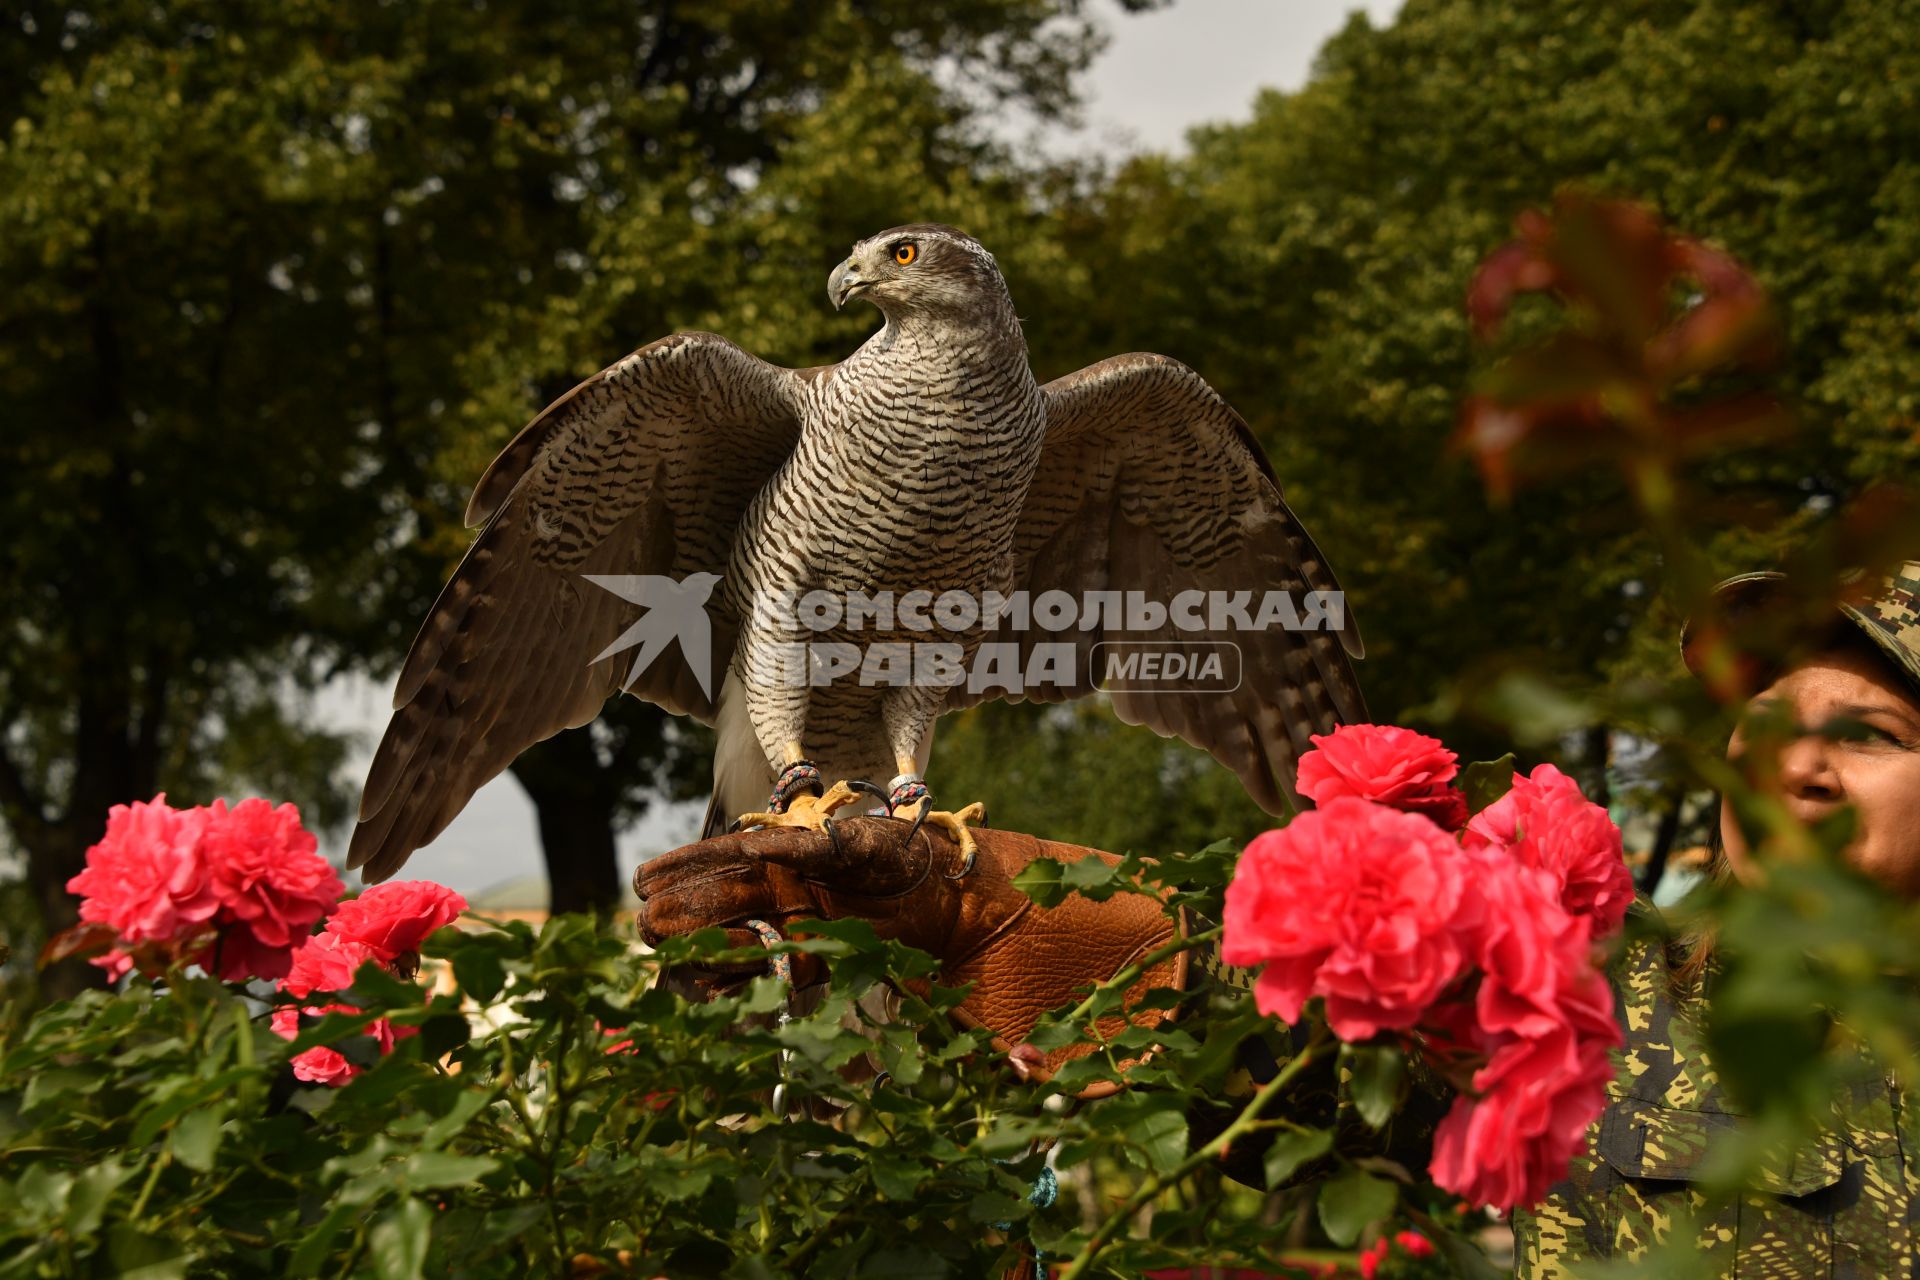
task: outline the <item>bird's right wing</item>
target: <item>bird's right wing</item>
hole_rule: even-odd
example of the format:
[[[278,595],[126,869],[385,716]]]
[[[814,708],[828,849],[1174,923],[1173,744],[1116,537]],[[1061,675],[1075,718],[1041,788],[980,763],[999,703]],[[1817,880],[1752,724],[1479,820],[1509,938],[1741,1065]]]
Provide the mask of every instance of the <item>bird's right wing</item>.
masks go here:
[[[400,672],[391,720],[369,772],[347,862],[372,882],[391,876],[415,849],[437,836],[477,790],[535,742],[593,719],[608,698],[622,687],[671,711],[711,720],[714,688],[702,689],[685,655],[675,646],[634,677],[634,650],[601,656],[643,610],[584,575],[660,575],[677,581],[696,572],[723,573],[746,506],[790,455],[799,435],[804,384],[824,370],[790,370],[771,365],[714,335],[689,332],[645,346],[566,393],[519,433],[484,473],[468,505],[467,523],[485,525],[427,617]],[[732,628],[715,624],[708,676],[725,672]]]
[[[1300,630],[1278,625],[1236,628],[1208,602],[1259,604],[1270,595],[1345,600],[1327,561],[1283,499],[1266,456],[1240,416],[1194,370],[1166,357],[1137,352],[1103,361],[1043,387],[1048,427],[1039,468],[1022,508],[1014,549],[1014,585],[1034,598],[1061,591],[1084,604],[1099,594],[1137,596],[1160,605],[1159,619],[1138,630],[1113,622],[1064,632],[991,632],[988,639],[1019,644],[1023,669],[1038,642],[1072,641],[1076,648],[1073,680],[1027,687],[1020,696],[1052,702],[1106,688],[1118,718],[1205,749],[1238,775],[1253,799],[1274,814],[1293,808],[1295,766],[1315,735],[1366,718],[1365,703],[1349,663],[1364,652],[1356,625],[1345,612]],[[1231,686],[1201,680],[1126,684],[1095,669],[1102,650],[1119,651],[1233,653]],[[1204,602],[1200,617],[1178,622],[1167,608],[1186,599]],[[954,708],[980,700],[984,693],[961,687],[948,702]]]

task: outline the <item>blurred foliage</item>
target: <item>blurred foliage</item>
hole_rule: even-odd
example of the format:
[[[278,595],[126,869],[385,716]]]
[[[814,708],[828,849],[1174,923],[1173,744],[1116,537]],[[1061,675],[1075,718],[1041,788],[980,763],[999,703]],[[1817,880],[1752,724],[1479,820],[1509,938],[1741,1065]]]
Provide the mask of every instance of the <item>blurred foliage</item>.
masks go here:
[[[828,958],[832,983],[813,1011],[779,1019],[786,989],[765,977],[709,1004],[691,1004],[654,982],[663,965],[751,962],[765,953],[728,951],[720,930],[677,940],[652,955],[585,916],[476,932],[442,931],[426,950],[459,984],[455,994],[433,994],[367,966],[351,998],[367,1012],[314,1019],[291,1044],[267,1031],[265,1005],[238,990],[184,974],[47,1008],[0,1049],[0,1278],[138,1273],[156,1279],[194,1275],[554,1276],[993,1275],[1036,1246],[1071,1275],[1135,1275],[1148,1265],[1258,1264],[1316,1234],[1313,1199],[1224,1184],[1215,1158],[1233,1142],[1291,1134],[1275,1185],[1306,1157],[1370,1190],[1363,1198],[1337,1194],[1320,1211],[1341,1246],[1395,1211],[1395,1184],[1336,1154],[1330,1131],[1285,1116],[1279,1102],[1324,1044],[1248,1105],[1230,1092],[1235,1050],[1263,1021],[1232,1010],[1097,1041],[1091,1023],[1120,1000],[1128,974],[1041,1023],[1035,1042],[1096,1045],[1066,1076],[1047,1086],[1021,1083],[980,1033],[947,1020],[964,991],[926,984],[935,962],[852,921],[802,927],[807,939],[779,946]],[[295,1082],[287,1058],[315,1043],[371,1051],[360,1029],[375,1012],[420,1031],[338,1090]],[[1064,1091],[1117,1077],[1118,1063],[1155,1044],[1157,1056],[1130,1074],[1137,1087],[1098,1102],[1072,1103]],[[881,980],[903,991],[893,1016],[875,1023],[860,1001]],[[1126,1202],[1085,1207],[1071,1189],[1098,1172],[1101,1187],[1125,1186]],[[1212,1139],[1189,1139],[1188,1115],[1213,1107],[1235,1119]],[[1137,1209],[1155,1205],[1152,1238],[1128,1235]],[[1051,1167],[1070,1184],[1069,1195],[1035,1193]],[[1205,882],[1222,880],[1231,853],[1215,849]],[[1094,893],[1129,892],[1124,870]],[[778,1084],[797,1110],[769,1108]],[[1410,1194],[1409,1213],[1438,1206]]]
[[[10,8],[0,49],[0,390],[9,410],[0,442],[0,584],[11,609],[0,657],[0,818],[27,859],[37,909],[58,925],[73,909],[62,891],[111,804],[169,791],[194,800],[255,780],[327,819],[345,816],[354,782],[334,772],[342,744],[308,738],[303,692],[341,671],[390,669],[467,538],[457,518],[482,461],[547,398],[624,351],[680,326],[718,324],[775,357],[852,341],[858,321],[828,318],[818,281],[847,241],[886,222],[946,214],[1017,240],[1020,215],[985,211],[1020,188],[977,124],[1003,106],[1049,118],[1072,108],[1071,79],[1099,43],[1080,0],[849,0],[802,6],[747,0],[713,4],[430,0],[406,5],[88,1]],[[654,780],[650,769],[619,777],[608,823]],[[665,742],[657,716],[632,736]]]
[[[1141,157],[1060,210],[1064,240],[1095,277],[1097,302],[1063,347],[1031,324],[1037,366],[1053,374],[1117,351],[1148,348],[1185,360],[1213,382],[1266,442],[1290,501],[1340,574],[1369,645],[1358,671],[1376,719],[1401,723],[1466,705],[1455,684],[1494,685],[1523,666],[1533,687],[1579,698],[1673,673],[1684,600],[1663,592],[1659,545],[1636,521],[1623,480],[1603,468],[1491,509],[1468,462],[1447,448],[1476,368],[1464,303],[1476,263],[1510,235],[1515,217],[1570,181],[1647,202],[1673,224],[1740,259],[1778,302],[1790,349],[1774,384],[1802,424],[1794,443],[1720,453],[1702,471],[1695,510],[1707,568],[1717,576],[1770,565],[1864,487],[1915,469],[1920,382],[1920,28],[1910,4],[1746,0],[1576,0],[1550,5],[1461,0],[1410,0],[1389,27],[1357,15],[1325,48],[1303,90],[1262,94],[1249,121],[1196,130],[1188,158]],[[960,783],[971,799],[1020,790],[1019,774],[1066,770],[1099,784],[1109,747],[1094,737],[1062,765],[1059,744],[1038,735],[1031,747]],[[1587,711],[1532,745],[1592,783],[1601,777],[1611,730],[1648,730]],[[1505,728],[1474,716],[1445,730],[1470,755],[1495,755],[1512,744]],[[1665,778],[1632,778],[1635,803],[1670,805]],[[1513,318],[1517,341],[1540,313],[1529,304]],[[1213,831],[1246,834],[1225,811]]]

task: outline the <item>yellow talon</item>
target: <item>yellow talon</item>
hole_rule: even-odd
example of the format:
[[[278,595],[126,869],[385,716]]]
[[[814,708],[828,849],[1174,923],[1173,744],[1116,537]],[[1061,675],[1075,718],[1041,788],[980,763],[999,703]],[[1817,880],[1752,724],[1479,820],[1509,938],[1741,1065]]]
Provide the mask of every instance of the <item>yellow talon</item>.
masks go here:
[[[969,824],[986,825],[986,808],[982,802],[974,802],[957,811],[928,811],[916,821],[939,828],[946,832],[959,847],[963,859],[960,871],[950,878],[959,879],[971,871],[977,858],[978,846]],[[923,808],[931,801],[921,800],[916,807]],[[895,817],[908,816],[902,811],[896,811]]]
[[[785,812],[753,812],[740,815],[735,824],[740,830],[752,826],[775,827],[796,827],[814,830],[825,830],[826,820],[834,813],[855,801],[859,795],[844,781],[835,782],[822,796],[804,794],[793,799]]]

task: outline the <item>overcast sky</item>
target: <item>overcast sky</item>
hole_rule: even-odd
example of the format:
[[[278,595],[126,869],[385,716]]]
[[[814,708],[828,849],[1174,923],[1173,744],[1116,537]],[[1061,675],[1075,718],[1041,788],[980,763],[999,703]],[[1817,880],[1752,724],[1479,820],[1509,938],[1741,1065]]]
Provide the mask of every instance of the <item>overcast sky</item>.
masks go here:
[[[1351,11],[1364,8],[1376,23],[1388,22],[1400,6],[1397,0],[1179,0],[1170,10],[1128,16],[1109,0],[1101,0],[1094,10],[1112,35],[1111,45],[1088,73],[1086,127],[1076,134],[1055,134],[1045,140],[1050,149],[1082,148],[1114,155],[1143,150],[1178,151],[1186,130],[1200,123],[1248,118],[1255,95],[1262,87],[1296,88],[1305,82],[1318,47],[1344,24]],[[404,875],[438,881],[471,895],[506,882],[542,874],[533,810],[508,774],[482,789],[434,844],[413,854]],[[328,725],[355,729],[365,738],[352,772],[360,777],[388,714],[389,686],[345,681],[328,690],[318,711]],[[643,855],[685,843],[694,837],[703,805],[689,804],[658,809],[622,840],[623,881]],[[327,853],[342,857],[344,839],[328,842]]]

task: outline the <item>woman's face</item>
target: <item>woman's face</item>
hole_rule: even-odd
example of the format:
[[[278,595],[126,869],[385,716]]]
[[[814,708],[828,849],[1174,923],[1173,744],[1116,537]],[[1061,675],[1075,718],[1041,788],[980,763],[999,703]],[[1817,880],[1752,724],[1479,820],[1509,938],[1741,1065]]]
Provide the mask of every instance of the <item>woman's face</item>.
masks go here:
[[[1870,652],[1846,649],[1821,656],[1794,668],[1751,701],[1755,710],[1769,708],[1795,725],[1779,756],[1779,788],[1794,816],[1805,822],[1814,822],[1850,804],[1856,813],[1857,834],[1847,853],[1854,865],[1904,897],[1920,897],[1920,704],[1888,664]],[[1730,806],[1723,802],[1719,826],[1731,868],[1742,879],[1750,879],[1755,868]],[[1864,727],[1864,736],[1845,737],[1821,730],[1838,719]],[[1738,730],[1729,745],[1729,759],[1740,755],[1745,746]]]

